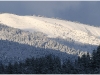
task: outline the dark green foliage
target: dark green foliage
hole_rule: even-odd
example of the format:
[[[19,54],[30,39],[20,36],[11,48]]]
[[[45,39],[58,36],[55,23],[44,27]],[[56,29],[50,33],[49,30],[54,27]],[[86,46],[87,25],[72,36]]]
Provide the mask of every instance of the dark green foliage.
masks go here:
[[[60,58],[51,54],[52,55],[48,55],[44,57],[38,58],[28,58],[23,62],[16,62],[13,64],[9,63],[7,66],[3,65],[0,61],[0,74],[100,74],[100,46],[96,49],[98,50],[94,50],[92,54],[92,55],[91,59],[89,54],[88,52],[85,56],[85,53],[82,57],[78,57],[78,59],[77,59],[73,62],[69,60],[71,59],[68,59],[64,61],[63,61],[62,65],[61,62]]]
[[[6,68],[6,72],[9,74],[13,74],[13,70],[14,68],[12,64],[10,62]]]
[[[4,66],[1,62],[0,64],[0,74],[3,73],[4,73]]]
[[[73,66],[72,63],[69,59],[65,61],[62,66],[62,73],[65,74],[71,74],[76,73],[74,68],[74,64]]]

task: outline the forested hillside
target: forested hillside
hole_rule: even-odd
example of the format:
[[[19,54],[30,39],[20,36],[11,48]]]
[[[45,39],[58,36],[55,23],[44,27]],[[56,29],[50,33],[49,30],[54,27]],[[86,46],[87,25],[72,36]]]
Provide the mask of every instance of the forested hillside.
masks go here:
[[[83,54],[85,55],[82,55],[82,57],[77,57],[79,58],[74,61],[71,61],[71,59],[67,59],[62,61],[61,60],[60,58],[52,54],[44,56],[45,57],[35,58],[34,57],[28,58],[24,61],[16,62],[12,64],[10,61],[8,65],[3,65],[2,61],[1,63],[0,61],[0,73],[3,74],[100,74],[100,46],[98,46],[97,50],[94,50],[92,54],[92,58],[87,52],[87,55]]]
[[[3,25],[0,24],[0,40],[1,38],[0,42],[1,46],[0,47],[0,58],[3,62],[3,59],[5,63],[9,61],[13,62],[14,60],[15,62],[15,57],[17,61],[20,60],[22,60],[28,57],[34,56],[37,57],[49,54],[53,54],[60,57],[62,60],[67,58],[69,57],[73,60],[78,56],[80,56],[85,53],[86,55],[86,52],[81,51],[69,48],[70,47],[60,44],[57,42],[53,40],[48,39],[43,33],[37,32],[32,33],[25,31],[21,31],[23,30],[13,28]],[[74,55],[74,59],[73,57]]]

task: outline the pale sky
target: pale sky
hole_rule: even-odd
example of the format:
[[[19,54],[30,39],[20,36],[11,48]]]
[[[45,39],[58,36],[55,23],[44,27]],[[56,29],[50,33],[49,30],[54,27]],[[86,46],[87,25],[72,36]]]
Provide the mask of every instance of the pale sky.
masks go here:
[[[100,1],[0,1],[0,12],[3,13],[3,12],[6,13],[11,13],[19,15],[40,15],[48,17],[53,17],[57,18],[57,17],[65,20],[76,21],[77,21],[81,23],[93,25],[98,26],[100,26]]]

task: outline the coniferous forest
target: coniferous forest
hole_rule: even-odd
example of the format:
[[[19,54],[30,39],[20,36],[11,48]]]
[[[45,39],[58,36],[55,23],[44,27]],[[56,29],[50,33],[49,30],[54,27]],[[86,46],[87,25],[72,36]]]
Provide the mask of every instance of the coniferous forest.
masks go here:
[[[3,65],[2,61],[1,63],[0,61],[0,73],[3,74],[99,74],[100,72],[100,46],[98,46],[96,50],[93,50],[92,55],[91,57],[88,52],[87,55],[83,55],[82,57],[77,57],[79,58],[74,61],[69,60],[71,59],[67,59],[62,62],[61,62],[60,58],[51,54],[52,55],[48,55],[44,57],[38,58],[33,58],[35,57],[29,58],[28,58],[23,62],[19,61],[21,62],[10,63],[7,65]]]

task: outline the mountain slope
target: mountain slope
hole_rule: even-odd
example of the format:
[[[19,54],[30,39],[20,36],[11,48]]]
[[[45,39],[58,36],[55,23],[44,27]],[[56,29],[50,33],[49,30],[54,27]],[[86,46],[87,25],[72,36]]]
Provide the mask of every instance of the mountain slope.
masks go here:
[[[83,54],[87,52],[91,52],[90,53],[100,44],[100,28],[95,27],[83,24],[73,22],[69,21],[62,20],[50,18],[43,17],[31,16],[19,16],[14,14],[4,13],[2,14],[0,14],[0,23],[4,25],[0,25],[0,38],[3,40],[7,40],[20,43],[23,44],[27,44],[32,46],[41,48],[48,49],[58,50],[62,52],[66,52],[68,54],[81,56]],[[11,27],[6,27],[9,26]],[[14,29],[17,28],[19,29]],[[6,25],[8,26],[5,26]],[[12,27],[14,28],[11,28]],[[22,30],[19,30],[20,29]],[[23,30],[25,31],[22,31]],[[28,31],[30,32],[27,32]]]
[[[26,58],[34,56],[34,57],[38,57],[43,56],[49,54],[53,54],[60,57],[62,60],[70,57],[72,60],[76,58],[78,56],[80,56],[84,54],[85,53],[87,52],[85,51],[83,51],[77,50],[73,48],[73,49],[68,46],[61,44],[60,43],[50,39],[42,33],[38,32],[35,32],[31,33],[27,31],[25,31],[18,29],[6,26],[7,25],[0,24],[0,61],[4,61],[2,62],[6,63],[10,61],[12,61],[12,62],[16,60],[17,61],[24,60]]]
[[[60,60],[65,60],[65,59],[70,57],[72,60],[74,56],[74,60],[76,57],[75,55],[71,55],[64,52],[58,51],[60,50],[47,49],[36,47],[25,44],[21,44],[16,42],[5,40],[0,40],[0,62],[4,63],[2,64],[7,64],[9,62],[13,63],[14,62],[22,61],[25,62],[23,61],[27,59],[25,58],[33,58],[31,57],[37,58],[42,57],[49,54],[52,54],[59,57],[60,58],[62,59]]]
[[[0,17],[0,22],[7,25],[12,27],[21,29],[31,31],[31,32],[35,31],[39,31],[44,33],[49,37],[53,38],[60,37],[66,39],[66,37],[72,38],[74,40],[82,43],[86,43],[90,44],[97,45],[100,43],[100,40],[96,37],[99,37],[100,35],[99,30],[100,32],[100,28],[90,26],[86,25],[73,22],[61,20],[49,18],[42,17],[30,16],[20,16],[12,14],[10,14],[4,13],[6,14],[1,14]]]

